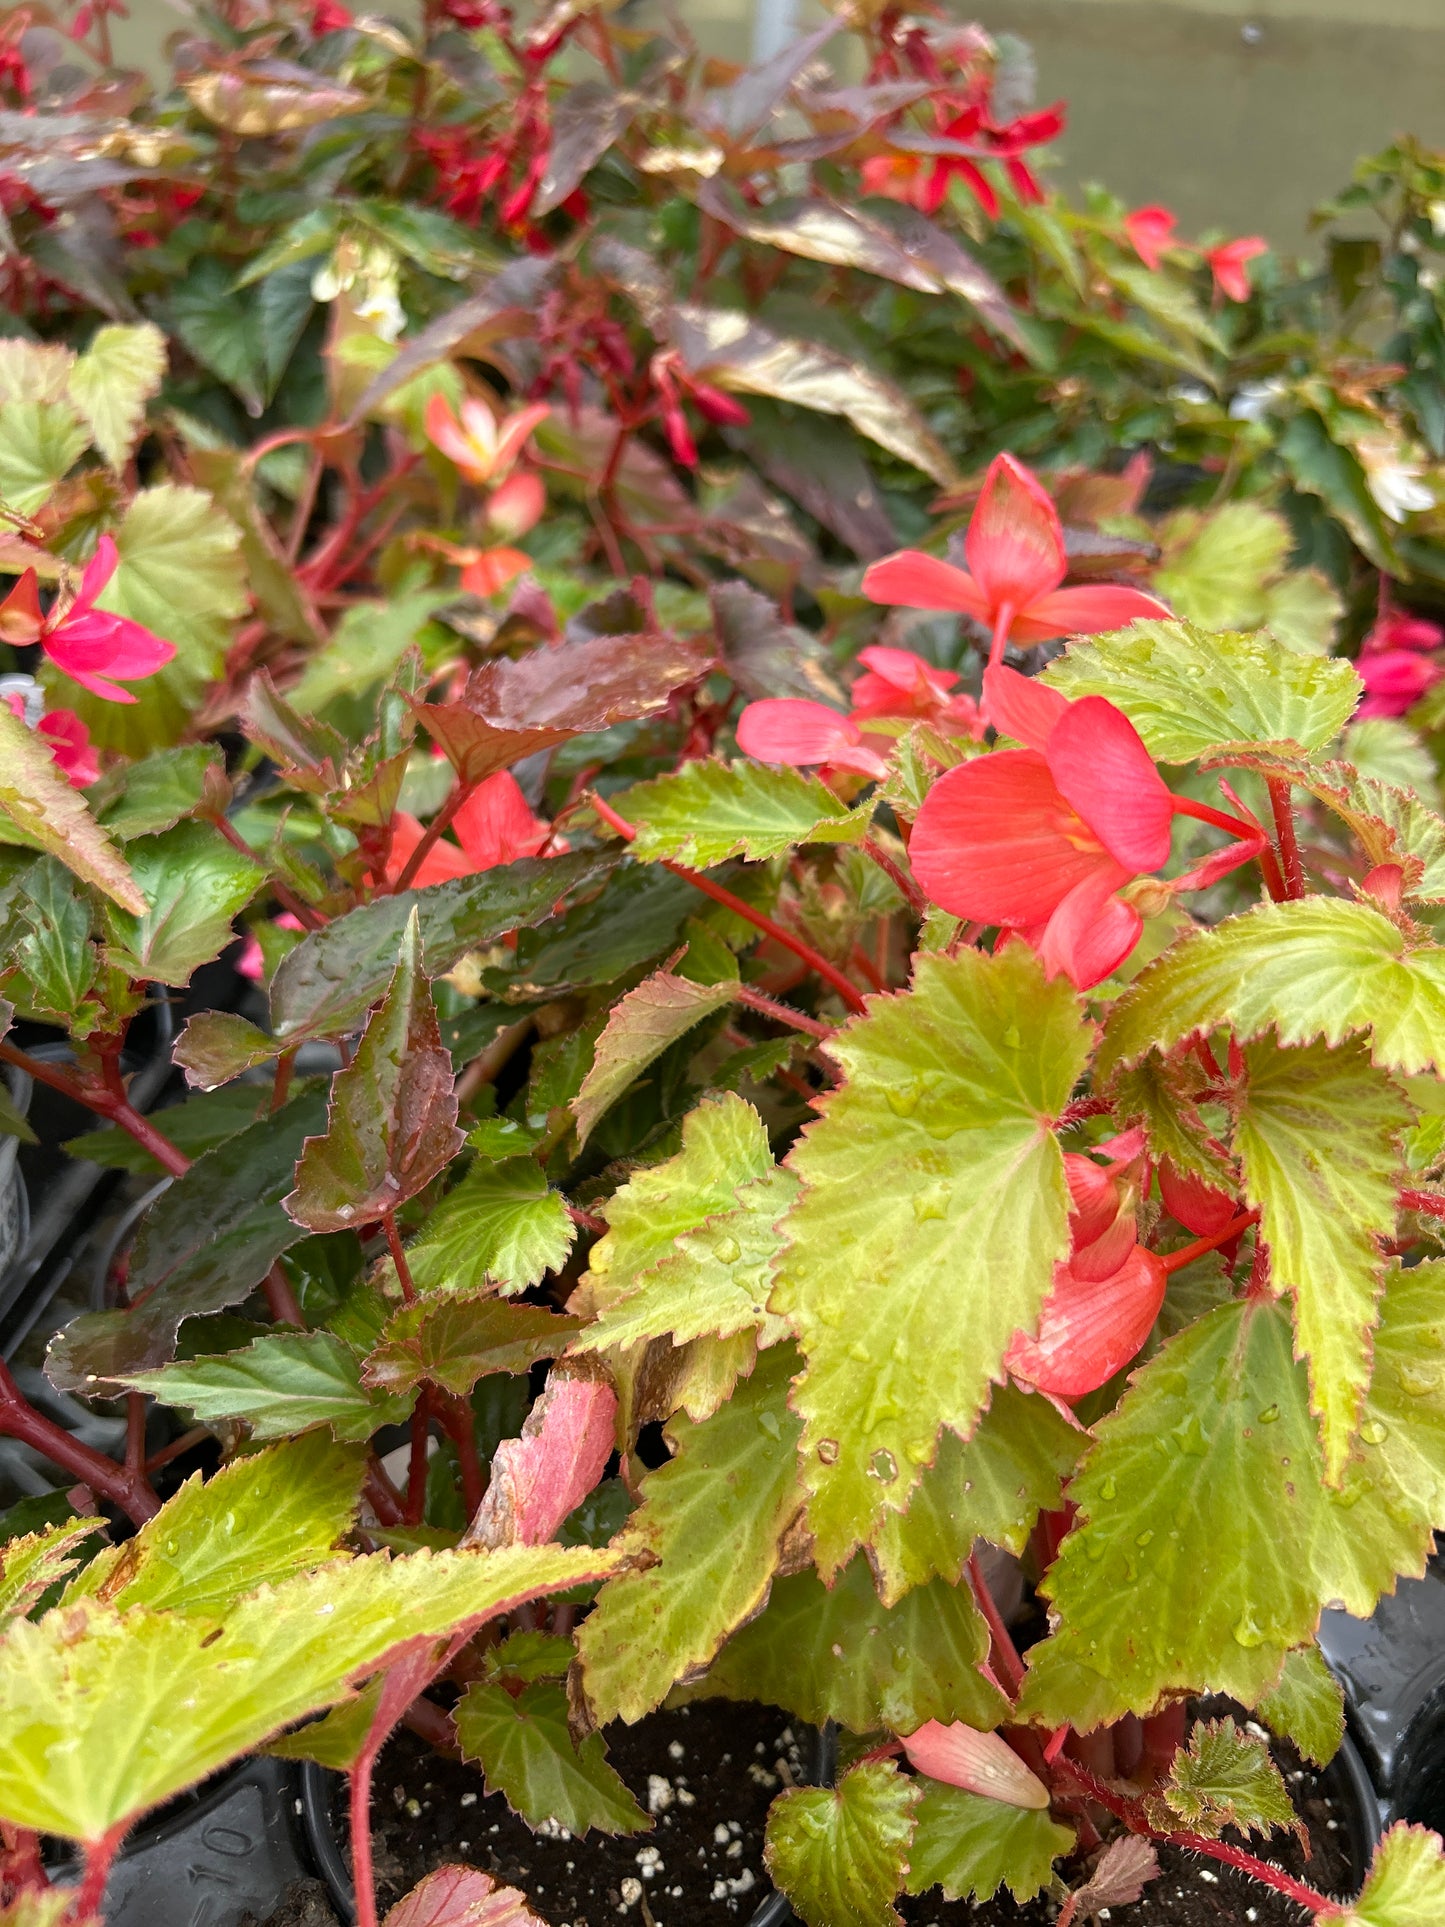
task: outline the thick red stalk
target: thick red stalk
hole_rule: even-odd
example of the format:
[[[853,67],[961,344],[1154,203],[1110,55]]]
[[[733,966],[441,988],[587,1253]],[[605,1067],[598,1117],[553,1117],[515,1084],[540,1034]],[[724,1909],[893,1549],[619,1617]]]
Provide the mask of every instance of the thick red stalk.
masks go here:
[[[370,1823],[370,1807],[374,1754],[368,1747],[350,1770],[350,1791],[349,1814],[356,1927],[377,1927],[377,1918]]]
[[[1286,900],[1297,900],[1305,895],[1303,868],[1294,821],[1289,780],[1270,776],[1266,779],[1279,848],[1279,858]]]
[[[883,847],[870,837],[864,839],[861,846],[864,852],[889,879],[919,917],[925,914],[930,906],[928,900],[911,876],[905,873]]]
[[[854,1014],[866,1014],[866,1003],[856,987],[824,957],[796,935],[706,876],[679,864],[665,860],[664,867],[739,916],[797,956],[834,988]],[[629,843],[636,837],[636,830],[594,792],[589,793],[589,802],[600,817]]]
[[[84,1849],[84,1873],[73,1905],[72,1916],[77,1924],[100,1919],[108,1877],[126,1830],[126,1823],[119,1823],[93,1842],[86,1842]]]
[[[428,855],[463,805],[473,793],[477,785],[463,782],[458,779],[408,858],[391,889],[393,894],[409,888]]]
[[[1399,1207],[1439,1217],[1445,1217],[1445,1195],[1414,1189],[1401,1190],[1399,1197]]]
[[[395,1267],[404,1302],[410,1304],[415,1302],[417,1294],[393,1212],[386,1212],[382,1221],[391,1254]]]
[[[22,1069],[34,1079],[59,1092],[120,1126],[173,1176],[183,1176],[191,1162],[154,1125],[131,1106],[123,1089],[111,1089],[66,1067],[39,1060],[0,1039],[0,1060]]]
[[[424,1383],[419,1389],[410,1422],[410,1448],[406,1497],[403,1523],[409,1526],[419,1526],[424,1519],[426,1499],[430,1414],[429,1383]]]
[[[27,1401],[6,1366],[0,1362],[0,1436],[9,1436],[25,1443],[117,1505],[139,1527],[160,1510],[160,1502],[141,1471],[126,1469],[83,1443],[45,1417]]]
[[[267,1274],[262,1287],[267,1300],[268,1309],[274,1322],[293,1326],[305,1330],[306,1320],[291,1285],[278,1261]]]
[[[1016,1698],[1024,1676],[1024,1665],[990,1590],[977,1555],[970,1552],[968,1563],[968,1576],[977,1604],[991,1634],[993,1662],[1005,1691],[1010,1698]]]
[[[825,1039],[831,1035],[834,1028],[744,985],[739,985],[734,992],[737,1001],[753,1011],[819,1039]]]

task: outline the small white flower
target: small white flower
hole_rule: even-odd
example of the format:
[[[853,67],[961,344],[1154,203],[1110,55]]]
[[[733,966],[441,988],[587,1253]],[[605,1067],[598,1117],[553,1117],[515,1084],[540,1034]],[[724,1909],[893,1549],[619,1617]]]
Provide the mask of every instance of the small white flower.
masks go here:
[[[1390,520],[1397,523],[1403,522],[1408,515],[1430,509],[1435,505],[1435,493],[1420,479],[1421,465],[1403,462],[1388,462],[1366,469],[1366,481],[1370,494],[1383,514]]]

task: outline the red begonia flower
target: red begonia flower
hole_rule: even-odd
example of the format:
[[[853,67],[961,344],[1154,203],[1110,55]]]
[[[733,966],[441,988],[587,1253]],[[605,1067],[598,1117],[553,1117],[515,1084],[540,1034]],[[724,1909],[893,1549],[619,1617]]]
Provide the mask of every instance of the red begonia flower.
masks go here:
[[[149,678],[175,656],[175,646],[130,619],[96,610],[93,605],[114,574],[120,559],[113,539],[105,534],[84,571],[78,593],[63,615],[39,616],[38,586],[33,571],[27,571],[0,607],[0,635],[12,642],[39,642],[56,667],[100,699],[133,704],[137,698],[108,678],[128,681]]]
[[[960,611],[985,624],[992,632],[991,662],[998,662],[1008,638],[1030,645],[1066,634],[1093,633],[1125,625],[1138,618],[1168,616],[1168,609],[1155,598],[1133,588],[1104,584],[1061,588],[1068,567],[1062,529],[1053,501],[1032,473],[1007,453],[992,462],[965,538],[968,571],[919,551],[902,551],[870,566],[863,578],[863,593],[876,602],[923,609]]]
[[[1049,1805],[1049,1792],[999,1732],[981,1732],[962,1722],[947,1723],[931,1720],[911,1734],[903,1737],[902,1744],[911,1765],[928,1777],[1014,1807],[1042,1811]]]
[[[1042,1309],[1037,1334],[1015,1333],[1003,1361],[1013,1376],[1043,1392],[1062,1399],[1077,1399],[1104,1384],[1138,1354],[1154,1325],[1163,1302],[1168,1275],[1161,1257],[1135,1242],[1117,1271],[1100,1279],[1081,1276],[1076,1259],[1056,1267],[1053,1285]]]
[[[959,674],[926,663],[911,651],[873,644],[859,652],[858,659],[866,672],[856,679],[851,690],[851,719],[861,723],[875,717],[931,719],[964,727],[979,740],[983,732],[977,706],[967,694],[950,695]]]
[[[532,567],[532,558],[525,553],[505,544],[476,552],[467,560],[461,571],[460,584],[465,592],[485,597],[496,594]]]
[[[766,698],[748,705],[740,715],[735,736],[740,750],[759,761],[796,767],[827,766],[881,779],[887,774],[886,755],[868,745],[856,722],[825,705],[804,699]]]
[[[264,954],[259,939],[253,932],[249,932],[234,966],[239,973],[253,982],[261,982],[265,974]],[[276,928],[297,932],[304,932],[304,925],[292,912],[283,912],[272,920]]]
[[[1221,1230],[1237,1215],[1239,1208],[1228,1193],[1192,1174],[1179,1172],[1168,1160],[1162,1160],[1158,1170],[1160,1196],[1165,1208],[1178,1223],[1198,1236],[1209,1236]]]
[[[1102,980],[1129,954],[1142,928],[1141,916],[1115,894],[1136,877],[1156,870],[1168,857],[1174,800],[1124,713],[1098,696],[1071,703],[1058,692],[998,665],[985,672],[985,708],[1000,730],[1028,744],[1024,750],[995,752],[949,771],[936,783],[919,811],[910,842],[910,860],[920,886],[941,908],[961,917],[1016,929],[1037,947],[1050,975],[1065,973],[1080,989]]]
[[[513,543],[536,525],[547,508],[545,489],[540,478],[532,472],[519,470],[514,472],[493,491],[486,502],[487,526],[507,543]]]
[[[1172,244],[1176,218],[1171,211],[1160,205],[1150,205],[1136,209],[1128,215],[1124,223],[1125,232],[1136,253],[1151,272],[1158,270],[1164,250]]]
[[[411,881],[415,887],[467,877],[527,856],[539,855],[552,838],[552,825],[532,813],[512,773],[502,770],[485,779],[452,818],[458,844],[439,839],[428,852]],[[391,849],[387,864],[387,879],[396,882],[425,833],[417,819],[400,810],[393,816]]]
[[[1206,259],[1213,275],[1217,293],[1231,300],[1241,302],[1248,299],[1251,291],[1247,262],[1270,251],[1268,242],[1259,236],[1246,236],[1207,252]]]
[[[471,395],[463,400],[459,420],[443,396],[435,393],[428,401],[424,419],[428,438],[472,483],[483,484],[502,480],[518,459],[529,436],[551,411],[547,404],[530,404],[501,419],[483,398]]]
[[[59,709],[42,714],[35,728],[49,748],[54,762],[66,775],[72,787],[83,788],[96,781],[99,775],[99,762],[85,723],[70,710]],[[8,692],[4,699],[18,720],[25,721],[25,703],[19,692]]]
[[[1402,716],[1437,683],[1445,672],[1438,662],[1410,648],[1361,653],[1355,665],[1367,692],[1355,712],[1358,718]]]

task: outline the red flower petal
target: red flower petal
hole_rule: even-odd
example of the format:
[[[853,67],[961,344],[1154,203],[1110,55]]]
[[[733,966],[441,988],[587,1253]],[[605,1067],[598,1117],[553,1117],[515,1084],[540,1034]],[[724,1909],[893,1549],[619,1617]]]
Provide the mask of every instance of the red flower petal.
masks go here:
[[[464,591],[484,597],[496,594],[532,567],[532,560],[525,553],[510,546],[500,545],[482,551],[463,567],[460,577],[460,585]]]
[[[1054,728],[1069,707],[1068,699],[1051,687],[1001,664],[985,668],[983,679],[983,706],[986,718],[1000,733],[1011,737],[1040,752],[1044,751]]]
[[[834,761],[861,742],[860,730],[849,719],[822,704],[802,699],[763,699],[746,706],[739,718],[735,735],[739,749],[757,760],[797,767],[818,765]]]
[[[428,851],[412,881],[413,888],[435,883],[463,878],[474,873],[476,867],[460,848],[442,838]],[[419,820],[405,812],[396,811],[392,819],[392,837],[386,868],[387,879],[395,884],[421,840],[424,830]]]
[[[1049,1804],[1049,1792],[999,1733],[978,1731],[961,1722],[945,1724],[933,1719],[903,1739],[904,1750],[913,1767],[934,1779],[1019,1808],[1043,1811]]]
[[[1035,476],[1007,453],[992,462],[965,537],[965,549],[972,576],[994,613],[1006,604],[1017,613],[1058,586],[1067,570],[1062,530],[1053,502]]]
[[[1165,1208],[1177,1222],[1198,1236],[1209,1236],[1222,1229],[1236,1214],[1237,1208],[1233,1199],[1224,1191],[1191,1174],[1179,1172],[1166,1160],[1160,1163],[1158,1173],[1160,1196]]]
[[[1028,926],[1044,925],[1076,886],[1098,879],[1105,896],[1129,879],[1058,792],[1043,757],[1032,751],[1004,751],[985,756],[947,772],[933,787],[918,813],[908,851],[917,881],[933,901],[952,914],[989,923]]]
[[[1089,696],[1069,704],[1048,738],[1047,763],[1060,792],[1081,815],[1110,854],[1136,875],[1155,870],[1167,860],[1171,845],[1172,797],[1131,722],[1103,697]]]
[[[909,651],[874,644],[860,651],[858,658],[867,672],[857,679],[851,692],[852,716],[855,721],[875,716],[907,716],[931,714],[946,701],[948,691],[959,680],[957,673],[936,668]]]
[[[1142,919],[1134,909],[1113,894],[1129,877],[1129,873],[1104,855],[1100,868],[1071,889],[1050,917],[1035,944],[1049,976],[1064,975],[1079,989],[1086,990],[1106,978],[1131,952],[1142,930]]]
[[[1019,644],[1032,644],[1065,635],[1097,633],[1126,626],[1138,619],[1168,617],[1171,613],[1165,604],[1142,591],[1121,585],[1099,584],[1055,589],[1031,602],[1012,626],[1012,638]]]
[[[470,873],[475,873],[528,856],[536,856],[551,837],[551,825],[533,814],[514,776],[508,771],[500,771],[485,779],[455,814],[454,827]]]
[[[95,554],[85,568],[77,595],[65,619],[65,625],[89,612],[100,594],[114,575],[119,561],[118,552],[112,537],[107,534],[100,537]]]
[[[1140,207],[1129,214],[1124,223],[1125,233],[1145,266],[1152,272],[1158,270],[1163,250],[1171,244],[1177,219],[1170,210],[1158,204]]]
[[[933,610],[963,612],[982,622],[992,621],[991,606],[979,583],[969,573],[942,560],[915,550],[904,550],[871,565],[862,578],[862,593],[873,601],[883,604]]]
[[[1076,1246],[1096,1241],[1114,1221],[1118,1212],[1118,1188],[1113,1174],[1087,1156],[1076,1153],[1066,1153],[1063,1160],[1065,1177],[1070,1196],[1070,1228],[1073,1241]]]
[[[1053,1288],[1045,1302],[1036,1336],[1017,1332],[1005,1356],[1005,1365],[1016,1378],[1058,1398],[1074,1399],[1098,1388],[1137,1355],[1151,1332],[1164,1297],[1168,1276],[1158,1255],[1136,1244],[1123,1266],[1106,1280],[1080,1280],[1068,1266],[1057,1266]]]

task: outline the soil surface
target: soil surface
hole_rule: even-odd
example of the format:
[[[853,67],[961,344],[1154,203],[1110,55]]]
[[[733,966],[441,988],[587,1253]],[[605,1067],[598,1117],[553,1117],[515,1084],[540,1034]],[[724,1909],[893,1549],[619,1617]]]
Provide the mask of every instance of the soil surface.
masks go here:
[[[479,1770],[438,1756],[408,1732],[398,1734],[378,1761],[372,1819],[378,1898],[384,1911],[438,1864],[463,1860],[520,1889],[547,1927],[670,1927],[745,1926],[770,1891],[761,1858],[768,1805],[783,1786],[810,1778],[814,1736],[776,1708],[701,1702],[608,1733],[610,1760],[656,1822],[653,1832],[616,1838],[533,1833],[498,1797],[485,1794]],[[1134,1905],[1112,1911],[1112,1920],[1130,1927],[1300,1927],[1300,1909],[1226,1866],[1165,1846],[1160,1851],[1162,1874]],[[1347,1818],[1290,1748],[1278,1746],[1275,1752],[1310,1834],[1314,1854],[1307,1864],[1294,1838],[1276,1839],[1266,1856],[1328,1894],[1353,1892]],[[1046,1896],[1020,1908],[1005,1894],[990,1903],[948,1902],[934,1894],[899,1902],[902,1920],[916,1927],[1053,1927],[1059,1906]],[[265,1927],[330,1927],[330,1912],[312,1888],[272,1915]]]

